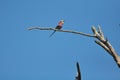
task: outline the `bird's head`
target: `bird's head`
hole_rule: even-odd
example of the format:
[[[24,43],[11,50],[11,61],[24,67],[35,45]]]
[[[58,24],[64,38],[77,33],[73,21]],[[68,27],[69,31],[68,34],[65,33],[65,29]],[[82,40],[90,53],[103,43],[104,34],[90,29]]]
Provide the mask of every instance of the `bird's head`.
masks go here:
[[[64,22],[64,20],[60,20],[60,22]]]
[[[58,24],[59,25],[63,25],[64,24],[64,20],[60,20]]]

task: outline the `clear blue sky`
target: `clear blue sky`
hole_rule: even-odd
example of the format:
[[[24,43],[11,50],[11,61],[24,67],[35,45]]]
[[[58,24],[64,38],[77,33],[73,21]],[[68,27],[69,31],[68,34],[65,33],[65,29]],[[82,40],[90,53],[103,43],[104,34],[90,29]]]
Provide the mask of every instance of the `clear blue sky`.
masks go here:
[[[105,35],[113,46],[120,56],[120,36],[119,38],[120,30],[120,0],[0,0],[0,57],[0,80],[57,80],[74,80],[76,73],[76,67],[75,65],[78,60],[80,65],[82,76],[82,80],[120,80],[120,70],[113,59],[108,53],[95,43],[93,38],[86,37],[84,36],[67,33],[56,32],[50,39],[49,36],[53,31],[43,31],[37,30],[29,31],[26,29],[32,26],[51,27],[55,27],[59,20],[63,19],[65,22],[63,29],[68,30],[74,30],[82,32],[91,33],[92,35],[91,27],[92,25],[96,26],[100,24]]]

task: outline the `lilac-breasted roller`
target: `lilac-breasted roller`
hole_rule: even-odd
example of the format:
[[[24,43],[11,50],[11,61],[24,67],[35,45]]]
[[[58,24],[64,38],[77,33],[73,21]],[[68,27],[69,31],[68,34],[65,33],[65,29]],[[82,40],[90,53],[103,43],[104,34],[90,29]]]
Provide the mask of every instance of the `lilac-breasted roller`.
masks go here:
[[[55,29],[62,29],[61,28],[63,27],[64,21],[65,20],[60,20],[58,24]],[[56,31],[57,30],[53,30],[55,31],[48,37],[51,37]]]

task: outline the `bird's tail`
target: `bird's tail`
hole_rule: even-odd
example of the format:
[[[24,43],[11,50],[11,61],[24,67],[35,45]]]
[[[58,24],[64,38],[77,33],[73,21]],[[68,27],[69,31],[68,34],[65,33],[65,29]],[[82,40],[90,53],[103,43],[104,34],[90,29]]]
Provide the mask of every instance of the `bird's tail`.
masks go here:
[[[51,37],[56,31],[55,29],[54,32],[48,37]]]

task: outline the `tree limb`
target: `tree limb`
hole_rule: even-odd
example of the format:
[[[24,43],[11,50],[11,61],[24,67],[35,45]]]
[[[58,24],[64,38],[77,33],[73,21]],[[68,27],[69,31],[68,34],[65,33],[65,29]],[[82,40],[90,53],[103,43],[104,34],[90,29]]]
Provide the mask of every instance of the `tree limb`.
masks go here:
[[[95,40],[96,43],[105,49],[113,58],[115,61],[120,69],[120,56],[116,53],[115,49],[112,46],[109,42],[107,38],[106,39],[104,38],[103,33],[99,25],[100,30],[97,31],[94,26],[92,28],[94,35],[96,35],[96,37],[98,40]],[[101,31],[100,30],[101,30]],[[100,32],[99,31],[100,31]]]
[[[85,36],[91,37],[95,37],[95,36],[91,34],[87,34],[82,32],[80,32],[69,30],[61,30],[53,28],[49,28],[37,27],[30,27],[32,28],[28,28],[28,30],[38,29],[39,30],[55,30],[61,32],[65,32],[69,33],[78,34]]]
[[[120,57],[116,52],[115,50],[109,42],[107,38],[105,38],[101,28],[102,27],[98,26],[98,30],[96,30],[96,29],[93,25],[92,28],[93,34],[89,34],[81,32],[74,31],[72,30],[59,30],[54,28],[50,28],[36,27],[32,27],[27,29],[30,30],[36,29],[41,30],[55,30],[60,32],[64,32],[76,34],[83,35],[84,36],[96,38],[98,40],[95,40],[95,42],[109,53],[113,58],[117,64],[120,69]]]
[[[104,48],[109,54],[110,52],[111,57],[112,56],[112,52],[110,51],[108,47],[101,42],[97,40],[95,40],[95,44],[96,43],[100,46]]]

